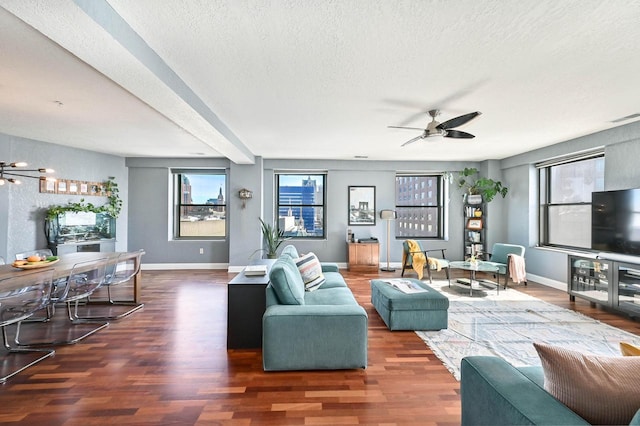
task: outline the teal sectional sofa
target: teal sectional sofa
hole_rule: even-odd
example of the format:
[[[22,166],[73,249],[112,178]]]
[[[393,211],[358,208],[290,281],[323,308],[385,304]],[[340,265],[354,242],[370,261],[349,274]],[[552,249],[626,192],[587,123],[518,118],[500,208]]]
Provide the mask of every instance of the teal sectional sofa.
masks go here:
[[[322,263],[322,272],[326,281],[315,291],[305,291],[304,283],[295,262],[299,256],[294,246],[289,245],[283,249],[282,253],[270,270],[270,282],[266,289],[266,308],[263,318],[263,367],[265,371],[345,369],[367,368],[367,326],[368,318],[365,310],[357,302],[335,263]]]
[[[544,390],[544,377],[542,367],[532,366],[516,368],[501,358],[488,356],[470,356],[462,359],[460,388],[462,408],[462,425],[588,425],[585,420]],[[640,409],[629,424],[640,425]]]

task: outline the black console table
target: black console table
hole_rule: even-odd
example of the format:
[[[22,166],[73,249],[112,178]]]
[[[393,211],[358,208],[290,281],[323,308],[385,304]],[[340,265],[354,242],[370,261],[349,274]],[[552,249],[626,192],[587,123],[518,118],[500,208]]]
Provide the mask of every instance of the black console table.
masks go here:
[[[260,259],[252,264],[257,265],[263,264],[267,266],[267,274],[262,276],[246,276],[244,270],[231,280],[228,285],[228,310],[227,333],[227,349],[262,348],[262,317],[266,308],[266,297],[265,290],[269,282],[269,271],[275,260],[269,259]]]

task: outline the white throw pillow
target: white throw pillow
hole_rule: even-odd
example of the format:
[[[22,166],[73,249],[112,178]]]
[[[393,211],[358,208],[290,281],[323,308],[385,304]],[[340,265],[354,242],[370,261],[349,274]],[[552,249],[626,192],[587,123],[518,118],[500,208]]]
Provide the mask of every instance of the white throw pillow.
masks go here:
[[[306,291],[313,291],[319,288],[325,281],[320,262],[313,252],[310,252],[295,260],[295,262],[304,283]]]
[[[629,424],[640,405],[640,385],[638,381],[640,374],[640,357],[606,356],[583,354],[579,352],[544,344],[533,343],[540,358],[544,373],[544,389],[591,424],[606,425],[613,425]]]

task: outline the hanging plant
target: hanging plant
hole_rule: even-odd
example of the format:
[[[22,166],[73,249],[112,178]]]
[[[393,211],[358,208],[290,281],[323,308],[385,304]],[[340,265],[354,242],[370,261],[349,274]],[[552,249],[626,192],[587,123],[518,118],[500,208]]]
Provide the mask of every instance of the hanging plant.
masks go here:
[[[106,204],[98,206],[91,203],[86,203],[83,197],[79,202],[70,202],[65,205],[57,205],[49,207],[46,212],[46,218],[50,220],[54,219],[60,214],[68,212],[72,212],[76,213],[81,212],[105,213],[115,218],[119,217],[122,207],[122,201],[119,197],[119,192],[117,184],[114,177],[109,177],[107,181],[104,182],[104,188],[108,195],[108,200]]]

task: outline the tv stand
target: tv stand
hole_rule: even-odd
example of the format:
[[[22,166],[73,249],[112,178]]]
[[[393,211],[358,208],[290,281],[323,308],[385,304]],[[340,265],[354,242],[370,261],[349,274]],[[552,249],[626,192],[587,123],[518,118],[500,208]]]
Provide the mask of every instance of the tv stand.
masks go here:
[[[570,300],[574,301],[576,296],[589,301],[594,305],[597,304],[623,312],[634,318],[640,318],[640,258],[634,256],[618,255],[611,253],[602,253],[597,256],[589,257],[588,255],[582,256],[569,255],[568,259],[569,263],[568,272],[568,291]],[[601,259],[601,255],[608,257]]]

